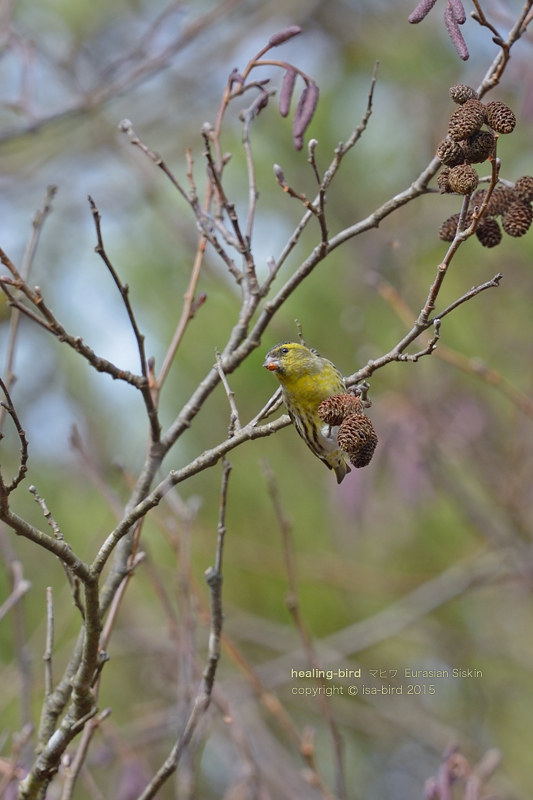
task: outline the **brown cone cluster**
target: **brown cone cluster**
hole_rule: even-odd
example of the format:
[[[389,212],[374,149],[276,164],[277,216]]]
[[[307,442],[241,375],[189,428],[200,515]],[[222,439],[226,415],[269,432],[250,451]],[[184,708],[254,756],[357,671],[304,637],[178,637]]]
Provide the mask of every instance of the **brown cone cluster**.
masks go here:
[[[448,183],[452,191],[462,195],[471,194],[477,187],[479,180],[476,170],[470,164],[461,164],[452,168],[448,174]]]
[[[318,409],[318,415],[326,424],[339,426],[337,437],[339,445],[348,455],[351,464],[357,468],[365,467],[371,460],[378,441],[373,425],[363,412],[363,402],[354,395],[346,393],[332,396],[321,403]]]
[[[518,200],[510,204],[501,217],[503,230],[509,235],[513,237],[521,237],[528,231],[533,219],[533,211],[531,203],[527,203],[521,200]]]
[[[515,238],[523,236],[529,229],[533,220],[533,176],[523,176],[517,179],[514,187],[501,184],[496,186],[489,200],[485,214],[478,224],[476,231],[476,235],[482,245],[489,248],[496,246],[502,241],[502,231],[496,217],[501,217],[501,226],[504,232]],[[439,239],[448,242],[454,241],[460,214],[454,214],[443,222],[439,230]],[[466,216],[464,227],[468,227],[471,221],[474,207],[481,206],[485,198],[486,190],[482,189],[474,193],[471,200],[471,209]]]
[[[321,403],[318,409],[318,416],[326,423],[333,426],[339,426],[347,416],[363,413],[363,405],[359,397],[351,394],[340,394],[329,397]]]
[[[450,97],[456,104],[461,105],[472,99],[478,99],[478,94],[476,90],[466,85],[459,84],[450,87],[449,92]]]
[[[494,101],[484,104],[479,100],[476,90],[466,85],[459,84],[449,88],[450,97],[458,106],[452,114],[446,138],[439,144],[436,154],[444,166],[437,178],[437,184],[441,193],[472,194],[470,209],[464,221],[465,229],[470,224],[474,207],[480,207],[486,197],[486,190],[476,190],[479,180],[477,173],[472,164],[482,163],[492,158],[495,151],[496,134],[509,134],[515,129],[516,118],[512,110],[502,101]],[[501,184],[497,185],[491,195],[484,215],[477,225],[476,235],[483,246],[491,248],[502,242],[502,231],[513,237],[523,236],[530,228],[533,218],[533,176],[523,176],[517,179],[514,187]],[[439,230],[439,239],[450,243],[455,237],[460,214],[455,214],[443,222]],[[501,227],[496,218],[501,216]]]
[[[456,174],[463,176],[464,172],[453,173],[462,166],[486,162],[493,155],[496,141],[495,133],[502,134],[512,133],[516,123],[516,117],[510,108],[501,101],[493,101],[486,105],[479,100],[476,90],[468,86],[459,84],[449,88],[450,97],[458,106],[451,116],[446,137],[438,146],[436,154],[445,167],[437,180],[441,193],[449,193],[468,194],[475,189],[475,179],[455,180]],[[447,167],[451,168],[449,172],[445,171]]]
[[[520,199],[526,202],[533,202],[533,176],[523,176],[518,178],[515,184],[514,191],[519,198]]]

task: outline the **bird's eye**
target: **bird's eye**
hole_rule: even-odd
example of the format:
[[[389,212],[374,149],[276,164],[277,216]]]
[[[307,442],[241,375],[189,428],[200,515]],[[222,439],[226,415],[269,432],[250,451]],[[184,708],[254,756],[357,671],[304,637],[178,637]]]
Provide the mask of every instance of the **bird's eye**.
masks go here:
[[[289,348],[285,347],[284,346],[281,350],[281,354],[285,355],[289,353]]]

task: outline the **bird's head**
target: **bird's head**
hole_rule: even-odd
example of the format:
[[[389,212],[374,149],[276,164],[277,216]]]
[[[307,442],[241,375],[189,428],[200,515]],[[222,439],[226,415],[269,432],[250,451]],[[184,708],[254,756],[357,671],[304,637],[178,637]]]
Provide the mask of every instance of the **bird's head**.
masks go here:
[[[304,373],[309,374],[319,370],[322,360],[315,351],[310,349],[299,343],[289,342],[282,342],[273,347],[267,354],[263,367],[273,372],[280,380],[284,377],[295,376],[299,373]]]

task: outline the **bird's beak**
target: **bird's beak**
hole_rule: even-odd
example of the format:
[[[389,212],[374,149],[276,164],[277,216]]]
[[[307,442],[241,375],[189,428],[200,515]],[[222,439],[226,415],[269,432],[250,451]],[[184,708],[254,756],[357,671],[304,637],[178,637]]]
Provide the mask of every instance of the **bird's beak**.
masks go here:
[[[278,366],[278,362],[272,359],[267,358],[262,366],[270,371],[274,371],[276,370]]]

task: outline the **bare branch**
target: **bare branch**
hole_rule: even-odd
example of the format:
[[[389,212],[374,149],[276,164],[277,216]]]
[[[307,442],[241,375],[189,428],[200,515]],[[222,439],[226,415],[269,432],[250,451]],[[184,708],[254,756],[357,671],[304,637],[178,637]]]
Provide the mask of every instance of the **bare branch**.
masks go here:
[[[60,541],[42,532],[30,524],[7,508],[1,513],[1,519],[19,535],[24,537],[48,550],[68,565],[74,574],[78,576],[82,582],[86,583],[91,581],[91,575],[86,564],[77,557],[69,546],[64,541]]]
[[[499,41],[495,42],[500,45],[501,49],[489,68],[478,88],[478,95],[480,99],[500,82],[502,76],[510,57],[511,48],[526,31],[532,20],[531,12],[533,7],[533,0],[525,0],[523,8],[516,21],[509,33],[505,42],[501,42],[501,38],[498,33],[496,35]],[[492,27],[487,22],[479,3],[474,0],[477,11],[477,15],[473,15],[475,19],[483,25],[487,26],[494,32]]]
[[[156,39],[160,26],[167,19],[167,11],[164,11],[160,18],[153,23],[152,30],[143,36],[128,52],[120,54],[113,63],[98,76],[92,89],[80,93],[79,86],[75,85],[77,97],[59,110],[41,117],[33,118],[20,126],[6,129],[0,136],[0,142],[30,134],[35,134],[52,123],[88,114],[101,106],[114,97],[123,95],[154,75],[168,68],[176,55],[218,20],[243,3],[243,0],[222,0],[202,15],[191,19],[177,34],[174,40],[159,49],[155,54],[147,52],[149,42]],[[71,79],[71,68],[68,62],[66,66],[60,63],[55,66]],[[173,5],[179,10],[183,4],[177,0]],[[143,53],[139,59],[134,56],[139,53]]]
[[[10,271],[15,278],[12,282],[0,279],[0,285],[11,300],[13,305],[35,321],[39,323],[55,336],[60,342],[65,342],[88,361],[97,371],[108,373],[112,378],[122,380],[140,389],[146,386],[146,379],[142,376],[138,376],[120,369],[110,362],[98,356],[85,344],[81,338],[69,335],[56,319],[50,309],[46,305],[38,286],[33,291],[23,279],[3,250],[0,247],[0,260]],[[24,306],[13,300],[6,288],[8,283],[20,290],[42,315],[43,319],[39,318]]]
[[[220,654],[223,621],[222,602],[222,570],[223,551],[226,529],[225,524],[226,506],[229,476],[232,465],[224,458],[219,514],[215,567],[210,567],[204,574],[210,589],[211,605],[211,621],[207,661],[200,686],[193,704],[193,708],[184,730],[164,763],[137,800],[149,800],[155,796],[161,787],[175,771],[180,760],[199,722],[209,707]]]
[[[176,353],[180,345],[189,321],[193,319],[196,312],[200,306],[204,303],[207,298],[206,294],[202,292],[195,303],[195,293],[207,241],[205,236],[201,236],[194,262],[188,287],[184,297],[184,301],[181,316],[154,386],[154,390],[158,396],[167,376]]]
[[[23,728],[19,734],[13,736],[13,744],[8,766],[0,782],[0,797],[5,797],[5,791],[14,778],[19,777],[23,771],[20,767],[19,760],[20,755],[26,745],[30,740],[33,730],[33,725],[28,722]]]
[[[27,473],[28,449],[28,444],[25,433],[21,425],[17,414],[14,408],[6,385],[0,377],[0,386],[8,403],[0,402],[0,406],[6,411],[11,418],[15,426],[21,445],[21,452],[19,468],[17,474],[9,484],[5,485],[2,478],[0,476],[0,493],[2,496],[2,502],[7,502],[7,498],[11,492],[13,492],[22,481]],[[0,441],[3,436],[0,432]]]
[[[231,411],[228,435],[232,437],[235,431],[239,431],[242,427],[240,421],[238,410],[236,405],[234,392],[232,392],[230,388],[222,366],[222,361],[218,349],[216,349],[216,362],[215,367],[219,373],[221,381],[223,385],[227,395]]]
[[[301,612],[298,594],[296,570],[292,539],[292,526],[283,510],[278,486],[273,473],[268,463],[263,462],[263,472],[267,486],[267,490],[271,499],[282,537],[283,553],[289,588],[285,601],[300,636],[308,664],[311,669],[320,670],[321,666],[310,635]],[[320,694],[318,696],[322,712],[329,729],[333,745],[337,793],[340,800],[346,800],[347,794],[342,750],[343,744],[332,711],[329,699],[326,695]],[[310,767],[314,773],[318,777],[312,742],[308,742],[306,747],[302,741],[301,753],[308,761]],[[331,793],[319,778],[319,784],[324,797],[331,797]]]
[[[26,282],[29,276],[44,223],[52,209],[52,201],[57,190],[56,186],[50,185],[47,190],[43,205],[36,213],[32,223],[32,233],[27,245],[22,261],[21,276]],[[6,386],[9,392],[15,379],[14,368],[15,353],[20,321],[20,309],[14,307],[11,317],[5,369],[5,382]],[[0,431],[2,430],[5,417],[5,409],[0,407]]]
[[[47,587],[46,592],[47,622],[45,651],[43,657],[45,664],[45,697],[47,698],[52,694],[53,688],[53,679],[52,662],[54,635],[54,614],[53,591],[52,587]]]
[[[31,582],[23,578],[23,570],[21,562],[17,560],[13,560],[10,565],[13,578],[13,587],[9,595],[0,607],[0,620],[2,620],[16,604],[31,588]]]
[[[81,595],[80,578],[74,574],[69,565],[60,557],[60,562],[65,574],[70,587],[74,603],[80,612],[82,619],[85,619],[85,611]],[[70,549],[70,545],[64,542],[64,537],[57,523],[48,508],[45,500],[40,496],[34,485],[29,487],[30,494],[33,494],[35,500],[40,507],[44,516],[52,530],[57,541],[64,543]]]
[[[480,293],[490,288],[498,288],[503,277],[503,273],[499,273],[490,280],[479,286],[474,287],[443,310],[438,315],[439,320],[440,320],[456,308],[474,297]],[[437,322],[436,318],[433,322]]]
[[[144,399],[148,416],[150,422],[152,441],[157,443],[160,439],[161,429],[149,384],[149,378],[144,343],[145,336],[140,331],[129,298],[129,286],[122,283],[107,254],[104,246],[101,228],[101,215],[91,196],[88,197],[96,229],[97,241],[95,251],[101,257],[109,271],[120,293],[136,340],[139,354],[141,373],[145,380],[145,384],[140,389]]]
[[[481,359],[468,357],[440,343],[434,355],[468,374],[480,377],[489,385],[497,389],[519,408],[526,415],[533,417],[533,400],[506,379],[495,369],[487,366]],[[392,308],[408,328],[411,324],[414,314],[396,289],[381,276],[373,274],[371,281],[376,287],[379,293]],[[489,285],[484,284],[478,289],[490,288],[492,284],[500,275],[494,277]],[[477,292],[476,288],[471,290]],[[439,318],[443,317],[441,312]]]

